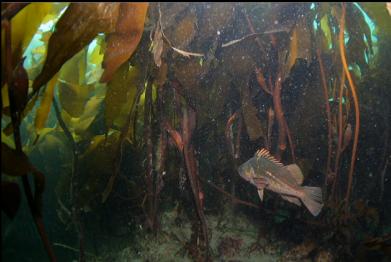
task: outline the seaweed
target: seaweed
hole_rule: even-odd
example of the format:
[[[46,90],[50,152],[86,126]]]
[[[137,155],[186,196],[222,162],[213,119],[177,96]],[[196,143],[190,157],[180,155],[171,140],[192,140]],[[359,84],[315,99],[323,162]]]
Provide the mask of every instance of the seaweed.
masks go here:
[[[20,185],[15,182],[20,177],[31,213],[49,258],[56,260],[43,220],[44,211],[56,208],[62,222],[72,227],[79,242],[79,249],[65,243],[55,245],[78,253],[80,261],[103,258],[90,247],[99,244],[90,236],[99,223],[119,228],[125,224],[114,221],[117,215],[129,223],[128,233],[143,244],[135,244],[121,255],[137,256],[133,249],[154,248],[165,239],[180,244],[170,251],[197,261],[243,258],[243,254],[268,253],[288,260],[369,257],[374,251],[386,255],[389,238],[386,220],[390,212],[384,208],[388,200],[389,136],[389,62],[385,61],[390,47],[389,15],[385,4],[335,3],[83,3],[60,4],[47,3],[2,4],[2,76],[1,108],[2,126],[2,183],[2,211],[13,220],[22,206]],[[306,182],[323,185],[325,207],[318,218],[309,217],[298,208],[267,195],[260,206],[252,189],[239,178],[236,169],[260,148],[267,148],[282,164],[297,163],[303,171]],[[218,216],[248,217],[247,226],[254,230],[251,245],[245,235],[224,234],[220,223],[214,224]],[[46,160],[55,142],[68,146],[71,162],[54,164]],[[262,226],[266,226],[270,238],[291,239],[284,250],[264,243]],[[57,207],[44,205],[43,193],[51,196],[56,187]],[[67,166],[59,176],[50,173],[50,165]],[[175,222],[186,224],[186,234],[174,226]],[[34,179],[34,190],[30,187],[29,176]],[[44,184],[48,176],[57,182]],[[31,161],[39,156],[43,158],[41,162]],[[158,259],[147,255],[143,259]]]

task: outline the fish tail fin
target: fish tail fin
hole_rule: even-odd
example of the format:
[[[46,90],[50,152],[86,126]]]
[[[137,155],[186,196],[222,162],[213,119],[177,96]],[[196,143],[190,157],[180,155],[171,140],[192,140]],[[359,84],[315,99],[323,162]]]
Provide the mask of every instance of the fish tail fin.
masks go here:
[[[322,199],[322,191],[320,187],[311,187],[303,186],[303,193],[304,193],[301,199],[303,203],[311,213],[313,216],[317,216],[320,212],[323,206]]]

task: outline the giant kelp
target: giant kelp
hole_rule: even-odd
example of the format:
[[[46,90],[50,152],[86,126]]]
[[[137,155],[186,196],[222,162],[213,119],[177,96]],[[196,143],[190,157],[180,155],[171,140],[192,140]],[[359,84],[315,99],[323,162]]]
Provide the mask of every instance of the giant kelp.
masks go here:
[[[272,221],[300,221],[305,224],[318,226],[317,230],[332,229],[336,239],[350,239],[358,214],[373,218],[376,212],[361,203],[355,189],[361,187],[358,183],[360,147],[364,147],[360,133],[369,113],[364,111],[361,102],[367,95],[364,88],[377,72],[381,43],[390,37],[389,18],[385,4],[330,3],[212,3],[72,3],[68,5],[33,3],[28,5],[2,4],[2,88],[2,163],[2,172],[11,176],[21,176],[30,207],[51,260],[55,260],[40,217],[43,176],[29,161],[28,156],[41,143],[48,143],[45,137],[55,132],[62,132],[72,150],[73,158],[70,172],[62,175],[68,178],[59,180],[59,188],[71,188],[68,200],[64,190],[58,191],[58,197],[65,205],[79,238],[80,260],[85,260],[85,230],[83,225],[85,214],[98,212],[114,200],[123,186],[118,180],[128,181],[127,185],[139,184],[138,190],[125,190],[137,207],[133,216],[143,218],[145,228],[159,235],[161,213],[171,198],[181,202],[192,223],[192,235],[184,247],[194,259],[206,260],[214,257],[210,246],[210,232],[205,212],[223,203],[225,198],[231,199],[232,208],[240,204],[259,209],[236,174],[237,165],[249,158],[258,147],[266,147],[282,162],[297,162],[304,170],[307,179],[324,183],[327,208],[319,221],[312,221],[303,213],[296,213],[295,218],[270,209],[271,200],[267,198],[262,212],[276,218]],[[4,204],[6,214],[14,217],[18,204],[19,192],[15,183],[2,178],[2,186],[13,200]],[[384,135],[383,153],[381,170],[387,170],[388,135]],[[129,156],[139,154],[145,161],[134,156],[133,164],[139,167],[138,174],[126,168]],[[33,197],[26,176],[29,172],[34,175],[36,191]],[[53,31],[41,29],[49,21],[53,21]],[[180,184],[181,195],[175,192],[172,180]],[[43,45],[35,45],[39,36]],[[380,224],[377,219],[367,223]],[[383,96],[381,102],[386,103],[387,96]],[[20,26],[27,20],[28,27]]]

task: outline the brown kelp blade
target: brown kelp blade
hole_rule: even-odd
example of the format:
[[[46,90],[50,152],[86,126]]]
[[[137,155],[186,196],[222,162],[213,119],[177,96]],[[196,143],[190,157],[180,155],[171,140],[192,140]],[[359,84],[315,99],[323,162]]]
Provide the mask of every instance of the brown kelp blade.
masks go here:
[[[20,153],[10,147],[7,144],[3,143],[1,145],[1,169],[2,173],[12,176],[23,176],[29,173],[31,169],[31,166],[29,162],[28,158],[24,153]]]

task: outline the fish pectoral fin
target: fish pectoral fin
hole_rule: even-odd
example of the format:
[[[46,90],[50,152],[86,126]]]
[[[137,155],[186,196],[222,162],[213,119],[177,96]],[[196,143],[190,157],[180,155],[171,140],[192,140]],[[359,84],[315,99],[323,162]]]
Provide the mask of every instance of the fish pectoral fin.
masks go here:
[[[260,196],[261,201],[263,201],[264,192],[264,188],[268,185],[268,183],[266,179],[261,177],[252,178],[255,185],[257,187],[259,198]]]
[[[264,189],[262,188],[263,189],[258,189],[258,194],[261,200],[262,201],[263,201],[264,193]]]
[[[301,206],[301,203],[299,199],[295,197],[286,195],[281,195],[281,196],[283,199],[288,201],[299,206]]]
[[[299,166],[295,164],[291,164],[291,165],[284,166],[285,169],[288,170],[291,175],[296,181],[298,185],[301,185],[303,182],[304,178],[301,170]]]

